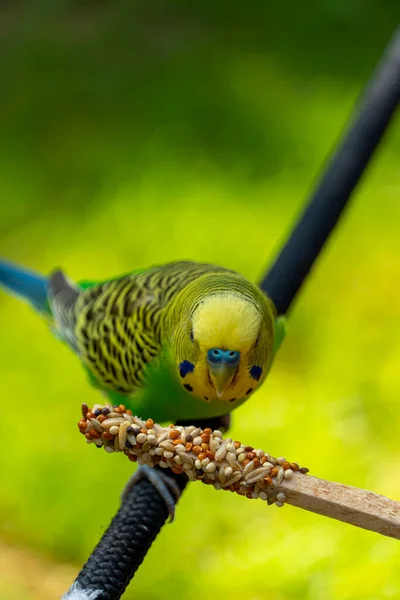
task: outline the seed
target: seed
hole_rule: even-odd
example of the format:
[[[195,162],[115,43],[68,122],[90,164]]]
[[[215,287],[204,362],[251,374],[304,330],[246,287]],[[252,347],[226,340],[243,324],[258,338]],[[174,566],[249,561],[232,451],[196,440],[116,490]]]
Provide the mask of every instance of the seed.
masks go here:
[[[232,453],[228,453],[226,457],[227,460],[230,466],[235,470],[240,470],[241,468],[241,467],[238,461],[237,461],[233,458],[232,457]]]
[[[226,467],[224,471],[224,473],[226,477],[230,477],[232,475],[233,471],[232,467]]]
[[[166,459],[168,459],[173,458],[174,454],[174,453],[169,451],[165,451],[163,455]]]
[[[242,475],[241,473],[235,473],[233,476],[228,479],[227,480],[223,486],[223,487],[227,487],[232,485],[239,481],[241,479]]]
[[[201,462],[202,462],[202,466],[205,466],[209,464],[210,463],[210,459],[208,457],[204,458]]]
[[[262,492],[259,493],[259,497],[263,500],[267,500],[268,497],[266,493],[262,491]]]
[[[178,454],[178,455],[181,459],[183,463],[188,464],[193,467],[194,459],[184,452],[181,453]]]
[[[251,473],[254,469],[254,463],[249,461],[245,466],[245,467],[243,470],[243,476],[246,480],[247,478],[246,476]]]
[[[211,462],[206,466],[206,472],[211,473],[215,472],[216,471],[216,467],[215,463]]]
[[[241,447],[241,443],[239,441],[235,441],[234,444],[235,448],[237,449]]]
[[[87,414],[89,411],[89,407],[86,403],[82,403],[81,408],[83,418],[86,418]]]
[[[206,453],[207,457],[211,460],[214,460],[215,456],[211,451],[207,450]]]
[[[174,458],[174,461],[179,465],[181,465],[183,463],[182,458],[178,455],[177,454]]]
[[[259,467],[260,463],[260,460],[257,458],[256,457],[253,461],[254,465],[255,468]]]
[[[248,474],[245,478],[246,482],[251,484],[264,477],[269,474],[269,468],[261,467],[257,469],[256,469]]]
[[[223,437],[223,435],[221,431],[219,430],[214,430],[213,435],[214,433],[214,437],[221,438]]]
[[[137,443],[142,444],[147,441],[147,435],[143,433],[139,433],[137,437],[136,436]]]
[[[276,501],[275,504],[277,507],[283,507],[284,505],[284,503],[279,501]]]
[[[304,474],[308,473],[309,471],[309,469],[304,467],[300,468],[299,467],[299,471]]]
[[[195,465],[196,469],[200,470],[202,468],[202,464],[200,460],[198,459],[195,460]]]
[[[263,463],[264,468],[265,467],[274,468],[274,466],[271,462],[267,461]]]
[[[201,462],[202,461],[206,458],[206,454],[205,452],[201,452],[198,456],[198,458]]]
[[[284,477],[284,475],[285,471],[284,471],[283,467],[279,467],[278,473],[276,477],[277,483],[277,485],[280,485]]]
[[[285,457],[280,457],[277,459],[277,463],[282,466],[286,461]]]
[[[270,486],[274,485],[273,484],[272,479],[270,476],[268,476],[264,478],[265,483]]]
[[[244,453],[242,453],[238,455],[238,462],[241,463],[245,460],[246,456]]]
[[[255,458],[255,453],[251,452],[248,452],[247,455],[247,459],[252,460]]]
[[[103,432],[102,437],[107,441],[112,440],[113,438],[113,437],[110,433],[106,431],[107,432]]]
[[[202,442],[202,438],[199,436],[195,436],[193,440],[193,444],[196,446],[200,446]]]
[[[280,470],[276,467],[273,467],[270,472],[270,477],[273,478],[278,474],[278,470]],[[265,467],[265,464],[264,465]]]
[[[102,426],[103,428],[108,429],[109,429],[114,426],[118,426],[125,420],[121,417],[119,418],[110,418],[103,421]]]
[[[169,436],[168,432],[163,432],[158,436],[157,437],[157,443],[159,443],[159,444],[168,438]]]
[[[81,433],[85,433],[87,428],[87,422],[83,419],[81,419],[78,424],[78,427]]]
[[[134,435],[133,434],[131,435],[127,435],[127,439],[130,444],[135,445],[136,443],[136,439]],[[129,429],[128,427],[127,430]]]
[[[175,439],[179,437],[179,433],[176,429],[169,431],[169,436],[171,439]]]
[[[233,443],[229,443],[227,446],[227,450],[230,452],[236,452],[236,449],[234,444]]]
[[[191,450],[193,446],[194,445],[190,442],[186,442],[185,449],[187,452]]]
[[[121,449],[125,446],[127,438],[127,434],[126,432],[128,425],[129,427],[129,423],[130,422],[126,421],[119,427],[119,445]]]
[[[299,465],[296,463],[291,463],[290,466],[293,471],[299,471]]]
[[[146,420],[146,425],[147,429],[149,429],[153,428],[154,424],[154,421],[150,418]]]
[[[193,442],[193,436],[190,434],[186,436],[186,442],[189,443]]]
[[[245,459],[243,462],[243,466],[247,466],[247,463],[248,465],[251,461],[249,459]]]
[[[116,435],[119,433],[119,427],[115,425],[111,427],[110,427],[109,431],[111,435],[115,436]]]
[[[107,452],[111,453],[114,452],[114,448],[113,448],[110,446],[104,446],[104,448]]]
[[[192,450],[195,455],[199,455],[202,451],[201,447],[197,445],[195,446],[193,446]]]
[[[153,445],[155,445],[157,442],[156,436],[152,434],[153,435],[148,435],[148,439],[147,437],[149,443]]]
[[[211,440],[210,438],[209,446],[210,450],[214,453],[218,450],[219,446],[219,445],[218,441],[214,438],[212,438]]]
[[[293,476],[293,471],[292,469],[288,469],[284,471],[284,478],[287,479],[291,479]]]
[[[191,431],[191,435],[195,438],[200,435],[201,429],[197,427],[196,429],[195,427],[195,429]],[[194,439],[193,438],[193,442],[195,446],[196,445],[194,441]],[[201,443],[200,441],[199,443]]]
[[[228,438],[222,442],[215,454],[215,461],[219,461],[224,459],[227,453],[227,447],[230,442],[231,442],[230,438]]]
[[[174,452],[175,448],[172,442],[168,440],[165,440],[159,444],[160,447],[166,450]]]
[[[174,446],[181,445],[182,445],[182,440],[179,438],[175,438],[177,439],[174,439],[172,443]]]
[[[285,502],[286,500],[286,494],[283,492],[279,492],[276,496],[276,500],[280,502]]]

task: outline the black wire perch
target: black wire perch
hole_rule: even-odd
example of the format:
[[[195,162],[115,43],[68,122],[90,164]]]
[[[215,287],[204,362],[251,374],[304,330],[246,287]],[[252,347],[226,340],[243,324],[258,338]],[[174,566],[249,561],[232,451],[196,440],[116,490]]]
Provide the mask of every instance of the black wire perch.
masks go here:
[[[400,28],[390,44],[369,83],[351,124],[326,169],[311,199],[277,259],[262,281],[261,286],[273,300],[279,314],[286,314],[337,222],[376,148],[400,100]],[[144,479],[137,483],[126,497],[111,523],[81,571],[69,592],[64,596],[64,600],[119,600],[168,516],[165,503],[151,484]],[[175,475],[171,472],[182,492],[188,482],[184,475]],[[206,426],[214,427],[209,421]]]

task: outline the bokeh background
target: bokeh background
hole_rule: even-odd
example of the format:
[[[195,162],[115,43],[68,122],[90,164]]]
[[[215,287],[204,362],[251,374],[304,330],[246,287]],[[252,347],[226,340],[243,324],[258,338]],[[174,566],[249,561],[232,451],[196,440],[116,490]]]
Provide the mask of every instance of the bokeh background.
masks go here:
[[[398,0],[312,0],[306,5],[295,0],[272,4],[255,0],[190,3],[163,0],[25,1],[2,2],[0,13],[1,90],[0,113],[0,255],[46,273],[61,265],[72,278],[102,278],[160,262],[182,258],[222,263],[257,280],[285,238],[399,18]],[[314,474],[400,499],[399,399],[400,391],[400,124],[395,120],[334,236],[292,312],[288,337],[264,388],[234,414],[233,436],[308,466]],[[77,429],[81,403],[99,401],[74,356],[53,338],[28,307],[0,293],[0,438],[0,599],[5,600],[50,600],[59,597],[68,587],[118,507],[119,494],[133,467],[123,456],[98,452],[84,443]],[[166,595],[190,600],[215,597],[251,600],[389,600],[400,598],[399,542],[289,507],[279,509],[193,483],[180,503],[175,523],[162,531],[125,597],[155,600]]]

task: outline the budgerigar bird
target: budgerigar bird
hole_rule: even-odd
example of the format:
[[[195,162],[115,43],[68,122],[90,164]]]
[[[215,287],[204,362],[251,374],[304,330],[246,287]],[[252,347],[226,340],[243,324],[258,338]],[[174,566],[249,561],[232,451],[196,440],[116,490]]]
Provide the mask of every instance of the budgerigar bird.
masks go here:
[[[0,261],[0,285],[31,303],[36,310],[48,319],[53,330],[80,358],[93,384],[107,395],[112,404],[124,404],[140,417],[172,422],[222,417],[246,401],[265,379],[274,355],[284,336],[284,322],[281,316],[278,320],[272,301],[256,286],[237,273],[219,266],[184,261],[157,266],[101,282],[71,283],[60,270],[46,278],[5,261]],[[168,490],[162,489],[171,514],[174,508]],[[145,473],[154,482],[154,473]],[[158,478],[168,479],[164,474],[157,474]]]

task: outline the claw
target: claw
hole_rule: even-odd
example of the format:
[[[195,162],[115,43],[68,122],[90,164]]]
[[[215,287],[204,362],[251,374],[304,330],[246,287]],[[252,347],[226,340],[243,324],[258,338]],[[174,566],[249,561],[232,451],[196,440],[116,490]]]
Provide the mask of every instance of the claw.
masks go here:
[[[177,483],[174,478],[169,476],[158,469],[145,465],[141,465],[136,471],[129,480],[124,489],[121,496],[121,501],[123,502],[129,494],[133,488],[141,479],[146,478],[158,492],[166,504],[170,519],[169,522],[174,521],[175,511],[175,505],[181,494],[181,492]]]

